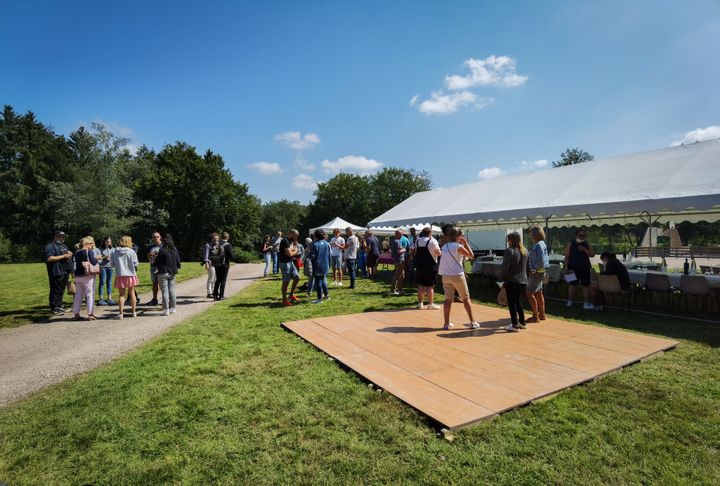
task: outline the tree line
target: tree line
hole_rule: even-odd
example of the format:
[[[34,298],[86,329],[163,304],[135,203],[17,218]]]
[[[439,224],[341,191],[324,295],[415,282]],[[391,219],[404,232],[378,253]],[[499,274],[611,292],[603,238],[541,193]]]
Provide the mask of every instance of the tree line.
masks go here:
[[[258,247],[263,235],[296,227],[306,234],[308,230],[338,216],[362,226],[416,192],[431,189],[431,179],[427,173],[388,167],[373,175],[340,174],[318,185],[311,203],[283,200],[263,203],[251,193],[247,184],[236,180],[226,166],[222,156],[209,150],[200,155],[195,147],[181,141],[163,146],[159,151],[143,145],[134,154],[127,149],[128,140],[113,133],[100,123],[78,128],[67,136],[55,133],[51,127],[40,122],[32,111],[20,115],[10,106],[5,106],[0,119],[0,262],[27,262],[40,260],[41,246],[51,239],[54,228],[61,228],[74,239],[90,234],[94,236],[130,234],[142,246],[155,230],[172,233],[184,260],[195,260],[210,231],[226,231],[231,234],[239,262],[258,259]]]

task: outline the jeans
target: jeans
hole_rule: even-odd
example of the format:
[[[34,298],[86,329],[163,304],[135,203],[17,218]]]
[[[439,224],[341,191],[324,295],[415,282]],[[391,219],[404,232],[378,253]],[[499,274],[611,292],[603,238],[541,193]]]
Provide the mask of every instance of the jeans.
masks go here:
[[[358,257],[357,261],[358,271],[362,273],[363,276],[367,276],[366,263],[366,252],[364,251],[359,251],[358,253]]]
[[[214,298],[219,299],[224,297],[225,287],[229,269],[229,267],[219,266],[215,268],[216,276],[216,280],[214,285],[213,294]]]
[[[314,281],[317,294],[317,299],[322,301],[323,296],[328,297],[328,290],[326,276],[324,275],[317,275],[314,277]]]
[[[525,324],[524,310],[520,302],[520,297],[525,293],[526,285],[511,282],[507,282],[504,284],[506,291],[508,304],[512,325],[517,326],[519,318],[519,323]]]
[[[273,274],[277,274],[279,270],[278,263],[278,252],[276,251],[271,251],[273,264]]]
[[[315,282],[316,278],[315,276],[311,274],[308,278],[307,285],[307,293],[310,294],[315,288]]]
[[[113,271],[112,267],[102,267],[99,276],[99,281],[98,296],[100,300],[103,300],[103,289],[106,289],[106,293],[108,300],[112,300],[112,279]]]
[[[158,274],[158,278],[162,295],[164,309],[172,308],[176,308],[175,274],[166,273],[162,274]]]
[[[349,288],[351,289],[355,288],[356,268],[356,260],[354,259],[346,259],[346,264],[350,281],[350,285]]]
[[[66,273],[58,276],[49,275],[49,301],[50,309],[52,310],[63,307],[63,298],[70,274]]]
[[[268,251],[263,254],[265,263],[264,274],[265,277],[267,277],[269,272],[270,267],[272,264],[274,269],[274,264],[272,261],[272,256],[271,252]]]

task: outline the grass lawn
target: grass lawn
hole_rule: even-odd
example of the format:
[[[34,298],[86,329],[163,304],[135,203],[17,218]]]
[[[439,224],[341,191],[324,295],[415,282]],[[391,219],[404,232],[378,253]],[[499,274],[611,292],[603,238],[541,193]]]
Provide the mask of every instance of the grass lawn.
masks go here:
[[[45,263],[35,264],[0,264],[0,281],[5,283],[2,299],[0,299],[0,328],[17,326],[33,322],[45,322],[50,315],[48,304],[48,279]],[[205,274],[205,269],[196,262],[184,262],[177,278],[179,282]],[[140,263],[138,272],[140,284],[137,290],[141,293],[151,290],[149,270],[149,263]],[[72,296],[65,294],[64,301],[69,309],[72,304]],[[117,301],[118,291],[113,288],[113,295]]]
[[[387,393],[375,393],[356,376],[278,325],[282,322],[304,318],[410,306],[414,298],[386,296],[387,285],[360,279],[357,291],[331,288],[331,301],[318,306],[307,303],[289,309],[278,306],[279,280],[271,279],[256,284],[113,363],[39,393],[0,412],[0,481],[16,484],[220,483],[279,484],[295,483],[514,484],[720,484],[720,328],[716,325],[613,311],[589,314],[551,302],[549,314],[680,339],[678,349],[603,380],[568,390],[552,400],[506,413],[494,420],[459,431],[453,443],[438,438],[433,426],[421,415]],[[495,291],[473,290],[473,295],[493,299]]]

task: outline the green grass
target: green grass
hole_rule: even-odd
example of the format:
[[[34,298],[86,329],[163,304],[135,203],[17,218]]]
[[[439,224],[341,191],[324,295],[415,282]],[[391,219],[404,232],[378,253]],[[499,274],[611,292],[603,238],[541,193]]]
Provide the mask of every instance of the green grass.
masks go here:
[[[34,322],[46,322],[50,315],[48,305],[48,279],[45,263],[36,264],[0,264],[0,279],[5,285],[0,303],[0,328],[15,327]],[[205,269],[196,262],[184,262],[177,278],[179,282],[205,274]],[[151,291],[151,286],[148,263],[141,263],[138,272],[140,283],[137,291],[142,292]],[[72,305],[72,296],[65,294],[64,301],[68,307]],[[117,299],[118,291],[113,288],[113,295]]]
[[[592,323],[652,333],[682,340],[677,350],[599,381],[572,389],[547,402],[511,411],[492,421],[461,430],[452,444],[438,437],[432,423],[391,395],[372,391],[357,376],[281,327],[279,323],[303,318],[411,306],[413,297],[387,297],[385,284],[360,280],[357,291],[331,289],[332,300],[324,305],[278,306],[279,281],[272,279],[257,284],[107,366],[65,382],[0,411],[0,479],[13,484],[146,484],[150,483],[223,484],[370,484],[374,483],[435,484],[720,484],[720,337],[717,326],[678,319],[666,319],[617,311],[592,314]],[[552,302],[548,312],[583,321],[588,315]],[[494,291],[474,289],[473,296],[494,297]]]

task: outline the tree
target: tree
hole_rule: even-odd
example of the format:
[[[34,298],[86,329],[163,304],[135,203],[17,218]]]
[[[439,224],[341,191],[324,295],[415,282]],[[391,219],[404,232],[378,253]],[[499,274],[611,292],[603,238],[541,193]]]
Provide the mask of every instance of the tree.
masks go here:
[[[553,167],[559,167],[577,164],[594,160],[594,156],[578,148],[574,148],[570,149],[569,148],[562,152],[560,160],[551,162]]]
[[[302,234],[306,234],[308,229],[303,226],[308,210],[308,206],[297,201],[290,201],[283,199],[278,201],[273,201],[263,204],[261,209],[260,238],[264,235],[272,235],[279,230],[285,233],[290,229],[298,229]]]
[[[432,186],[431,176],[426,172],[419,172],[412,170],[407,170],[398,168],[388,167],[370,177],[370,182],[372,194],[371,203],[371,212],[370,219],[380,215],[416,193],[430,190]]]

